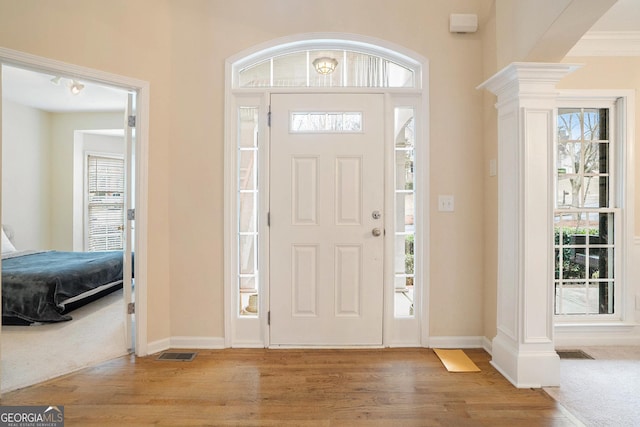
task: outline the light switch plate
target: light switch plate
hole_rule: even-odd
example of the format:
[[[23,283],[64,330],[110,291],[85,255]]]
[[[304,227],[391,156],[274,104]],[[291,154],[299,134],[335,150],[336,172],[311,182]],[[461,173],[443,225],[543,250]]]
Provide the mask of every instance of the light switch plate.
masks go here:
[[[454,210],[454,196],[452,195],[439,195],[438,198],[438,210],[442,212],[453,212]]]

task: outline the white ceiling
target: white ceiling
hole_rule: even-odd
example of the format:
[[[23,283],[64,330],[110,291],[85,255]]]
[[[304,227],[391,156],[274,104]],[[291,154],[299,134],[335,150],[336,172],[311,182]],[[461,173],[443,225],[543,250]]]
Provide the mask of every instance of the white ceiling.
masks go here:
[[[127,103],[127,94],[125,90],[109,87],[85,81],[79,82],[85,85],[84,89],[77,95],[73,95],[68,87],[73,80],[62,77],[56,86],[52,81],[56,76],[4,65],[2,69],[2,97],[7,100],[50,112],[74,112],[83,111],[87,112],[124,111]]]
[[[9,66],[2,66],[2,98],[21,104],[51,112],[104,111],[124,111],[126,103],[127,92],[123,90],[82,81],[85,86],[84,90],[78,95],[72,95],[69,89],[70,79],[62,78],[59,85],[54,85],[50,80],[57,76],[39,73]],[[640,31],[640,0],[620,0],[591,28],[591,32],[612,31]]]

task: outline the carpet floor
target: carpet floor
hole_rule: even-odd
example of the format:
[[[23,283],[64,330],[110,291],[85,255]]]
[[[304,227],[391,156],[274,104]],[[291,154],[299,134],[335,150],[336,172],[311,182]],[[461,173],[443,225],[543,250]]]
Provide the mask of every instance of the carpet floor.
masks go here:
[[[121,356],[128,353],[124,335],[123,292],[119,290],[70,313],[74,320],[66,322],[29,326],[2,326],[1,339],[2,351],[0,389],[3,393],[31,385]]]
[[[593,360],[585,359],[561,359],[561,372],[560,387],[547,387],[545,391],[588,427],[634,427],[640,425],[640,346],[625,346],[623,347],[579,347],[586,353],[594,358]]]

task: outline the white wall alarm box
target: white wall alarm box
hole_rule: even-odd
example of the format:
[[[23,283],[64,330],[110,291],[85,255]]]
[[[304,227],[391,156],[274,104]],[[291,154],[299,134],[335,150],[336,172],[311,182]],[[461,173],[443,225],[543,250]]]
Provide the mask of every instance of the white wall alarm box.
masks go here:
[[[450,14],[450,32],[455,33],[472,33],[477,31],[478,27],[478,20],[476,14]]]

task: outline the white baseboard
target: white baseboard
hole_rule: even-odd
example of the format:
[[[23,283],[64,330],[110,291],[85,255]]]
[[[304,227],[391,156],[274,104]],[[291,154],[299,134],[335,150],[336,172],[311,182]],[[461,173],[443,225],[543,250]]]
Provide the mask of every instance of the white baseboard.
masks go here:
[[[224,337],[199,337],[179,336],[177,337],[172,337],[152,342],[147,345],[148,354],[155,354],[172,348],[177,349],[226,349]],[[443,336],[439,337],[429,337],[429,348],[481,348],[491,354],[491,340],[485,337],[479,336]],[[247,342],[237,347],[248,348],[264,348],[263,343]]]
[[[225,342],[224,338],[220,337],[198,337],[180,336],[178,337],[171,337],[170,342],[171,348],[182,349],[225,349]]]
[[[429,339],[429,347],[432,348],[486,348],[485,341],[486,338],[479,336],[431,336]]]
[[[486,337],[482,337],[482,348],[490,355],[492,355],[492,340],[488,338],[485,336]]]
[[[149,343],[148,342],[147,349],[148,354],[155,354],[170,349],[225,349],[225,343],[224,338],[218,337],[201,337],[179,336],[177,337],[171,337]]]
[[[147,344],[147,351],[145,355],[144,353],[144,356],[148,355],[152,355],[166,350],[170,348],[170,338],[167,338],[148,343]]]

